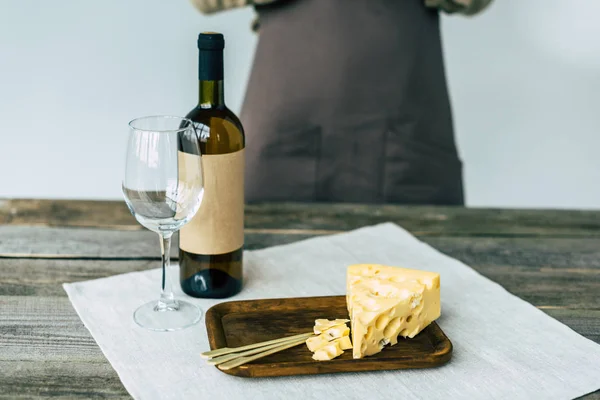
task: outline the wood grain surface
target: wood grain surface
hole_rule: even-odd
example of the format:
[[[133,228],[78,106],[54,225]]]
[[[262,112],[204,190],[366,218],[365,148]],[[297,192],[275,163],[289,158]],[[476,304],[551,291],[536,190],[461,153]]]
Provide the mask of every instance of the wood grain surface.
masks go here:
[[[518,236],[587,237],[600,237],[600,212],[592,211],[557,210],[529,210],[479,209],[455,207],[405,206],[383,205],[266,203],[248,205],[246,209],[246,229],[252,231],[286,234],[327,233],[349,230],[382,222],[395,222],[416,235]],[[39,200],[0,200],[0,223],[4,225],[15,225],[106,228],[113,229],[144,230],[135,222],[123,201]]]
[[[316,319],[334,319],[347,315],[346,300],[345,296],[328,296],[326,297],[313,297],[224,302],[210,308],[206,314],[206,326],[210,345],[212,350],[227,347],[233,348],[299,334],[311,331]],[[276,353],[244,365],[222,372],[236,376],[252,378],[297,375],[310,375],[330,373],[426,368],[438,367],[449,361],[452,354],[452,344],[435,321],[412,339],[400,339],[395,346],[388,346],[381,352],[372,356],[356,360],[352,358],[352,350],[348,350],[333,360],[321,362],[312,360],[312,354],[304,344]]]
[[[60,398],[129,398],[117,376],[73,310],[62,288],[62,283],[99,278],[116,274],[158,267],[158,247],[155,235],[140,228],[122,202],[55,200],[0,200],[0,351],[0,399],[55,397]],[[465,208],[348,205],[260,204],[248,206],[246,216],[246,244],[248,249],[257,249],[389,221],[396,222],[440,251],[465,262],[481,273],[591,340],[600,344],[600,212],[588,211],[463,209]],[[583,397],[587,399],[600,399],[600,392]]]

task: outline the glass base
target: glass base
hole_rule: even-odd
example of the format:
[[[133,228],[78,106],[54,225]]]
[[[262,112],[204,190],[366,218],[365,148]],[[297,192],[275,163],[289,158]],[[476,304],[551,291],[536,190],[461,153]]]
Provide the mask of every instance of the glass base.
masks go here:
[[[169,307],[160,307],[158,301],[149,302],[139,307],[134,313],[134,321],[140,326],[147,329],[155,331],[174,331],[183,329],[191,326],[199,322],[202,316],[202,310],[196,306],[188,302],[179,300],[175,300]]]

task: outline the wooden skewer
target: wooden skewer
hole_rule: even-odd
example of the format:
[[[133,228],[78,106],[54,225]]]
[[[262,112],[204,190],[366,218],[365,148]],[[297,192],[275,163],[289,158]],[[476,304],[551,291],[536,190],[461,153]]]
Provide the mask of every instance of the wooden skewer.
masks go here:
[[[247,357],[243,356],[219,365],[218,364],[218,368],[222,370],[228,370],[261,358],[287,349],[304,343],[306,339],[300,339],[288,342],[269,350],[264,351],[255,355]]]
[[[254,355],[255,354],[279,347],[292,342],[297,342],[300,340],[306,340],[306,338],[295,338],[284,342],[280,342],[262,347],[257,348],[241,352],[233,353],[217,357],[207,360],[207,363],[211,365],[218,365],[237,358],[244,356]]]
[[[201,353],[201,357],[205,359],[211,359],[215,357],[237,352],[260,348],[274,344],[281,344],[290,341],[294,339],[301,339],[305,340],[309,337],[314,335],[311,331],[310,333],[306,333],[272,340],[253,344],[234,348],[223,348],[209,351]]]

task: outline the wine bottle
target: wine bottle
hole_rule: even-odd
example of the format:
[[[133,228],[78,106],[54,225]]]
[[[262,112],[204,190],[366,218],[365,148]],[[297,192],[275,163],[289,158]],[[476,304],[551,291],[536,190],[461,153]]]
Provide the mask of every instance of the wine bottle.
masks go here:
[[[199,104],[186,115],[195,124],[199,138],[202,161],[204,185],[204,197],[199,210],[192,220],[181,229],[179,240],[180,281],[183,291],[190,296],[206,298],[222,298],[229,297],[239,292],[242,287],[244,231],[244,156],[245,138],[242,125],[237,117],[224,103],[223,64],[224,38],[222,33],[200,33],[198,38],[199,60]]]

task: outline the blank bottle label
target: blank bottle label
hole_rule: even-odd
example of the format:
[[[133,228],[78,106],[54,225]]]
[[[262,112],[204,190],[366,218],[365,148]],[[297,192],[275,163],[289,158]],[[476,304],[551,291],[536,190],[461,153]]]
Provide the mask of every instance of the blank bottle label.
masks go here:
[[[238,249],[244,245],[244,149],[232,153],[202,156],[202,164],[204,179],[204,194],[202,203],[199,210],[192,220],[180,230],[180,248],[186,252],[204,255],[212,255],[228,253]]]

